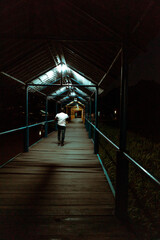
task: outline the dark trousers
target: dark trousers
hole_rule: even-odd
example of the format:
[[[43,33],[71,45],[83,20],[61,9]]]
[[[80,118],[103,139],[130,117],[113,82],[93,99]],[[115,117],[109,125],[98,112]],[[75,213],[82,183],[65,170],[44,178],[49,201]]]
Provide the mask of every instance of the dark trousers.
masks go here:
[[[58,125],[58,141],[62,143],[64,143],[65,134],[66,128],[67,127]]]

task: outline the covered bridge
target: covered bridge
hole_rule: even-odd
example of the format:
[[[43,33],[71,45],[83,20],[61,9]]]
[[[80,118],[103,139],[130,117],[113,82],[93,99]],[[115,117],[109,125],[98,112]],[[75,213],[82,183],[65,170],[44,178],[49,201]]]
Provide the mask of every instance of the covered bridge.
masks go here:
[[[0,2],[0,56],[1,118],[1,168],[0,173],[1,183],[0,192],[1,196],[0,211],[0,234],[2,240],[21,239],[108,239],[112,240],[129,239],[138,239],[138,235],[128,219],[128,167],[131,163],[159,188],[160,182],[126,153],[126,135],[128,84],[128,67],[137,57],[145,52],[149,43],[158,36],[160,28],[160,6],[158,1],[148,0],[123,0],[119,1],[113,0],[75,0],[49,0],[45,1],[37,0],[6,0]],[[99,130],[98,125],[100,101],[111,90],[120,85],[120,140],[118,146]],[[116,183],[114,187],[99,155],[99,136],[114,147],[117,152],[116,175]],[[54,116],[63,105],[71,119],[66,134],[66,143],[63,148],[57,147]],[[41,110],[41,119],[33,118],[34,113]],[[34,137],[35,132],[37,128],[39,132],[39,138]],[[9,102],[16,102],[16,108],[12,107]],[[6,114],[12,111],[12,116],[6,118]],[[40,108],[44,104],[44,109],[37,109],[38,103]],[[44,138],[40,137],[44,130]],[[24,153],[21,147],[24,143]],[[16,122],[14,122],[13,115],[15,116]]]

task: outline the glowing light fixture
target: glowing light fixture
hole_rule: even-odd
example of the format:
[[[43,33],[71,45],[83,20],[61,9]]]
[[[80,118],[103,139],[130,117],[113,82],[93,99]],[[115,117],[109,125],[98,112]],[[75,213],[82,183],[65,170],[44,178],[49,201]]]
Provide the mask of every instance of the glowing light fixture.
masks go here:
[[[68,69],[67,65],[63,64],[61,64],[57,66],[57,70],[60,72],[64,72],[64,71],[68,70]]]
[[[51,70],[45,74],[50,78],[52,78],[54,75],[53,71]]]
[[[36,79],[31,82],[34,84],[41,84],[41,83],[40,79]]]
[[[47,75],[45,74],[39,77],[42,82],[45,82],[47,79]]]
[[[70,96],[76,96],[76,93],[74,91],[70,93]]]

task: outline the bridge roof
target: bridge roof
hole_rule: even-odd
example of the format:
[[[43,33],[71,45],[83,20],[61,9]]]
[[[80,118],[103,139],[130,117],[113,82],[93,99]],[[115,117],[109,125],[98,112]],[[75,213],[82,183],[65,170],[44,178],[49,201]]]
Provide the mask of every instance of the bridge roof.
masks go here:
[[[61,71],[57,70],[62,66],[67,66],[68,70],[65,81],[69,81],[72,86],[75,82],[81,85],[78,88],[89,96],[93,94],[94,88],[82,87],[85,84],[96,84],[102,89],[98,92],[105,94],[110,89],[118,84],[120,75],[120,61],[121,45],[124,34],[126,30],[126,26],[129,22],[130,47],[129,48],[129,62],[131,63],[136,56],[146,50],[147,46],[157,35],[160,29],[160,6],[157,1],[149,0],[132,1],[124,0],[119,1],[107,0],[84,0],[65,0],[61,1],[49,0],[45,1],[39,0],[32,1],[20,0],[2,0],[1,5],[0,17],[1,47],[0,54],[1,58],[0,65],[1,71],[6,73],[20,80],[25,83],[33,83],[38,82],[43,84],[60,83],[61,79]],[[59,88],[59,86],[37,86],[36,88],[48,95],[53,95]],[[76,92],[81,98],[83,94]],[[32,87],[33,92],[36,87]],[[71,92],[67,90],[67,95]],[[113,62],[113,67],[111,68]]]
[[[79,73],[76,71],[70,68],[65,64],[59,64],[59,65],[54,67],[54,68],[39,76],[35,79],[29,82],[28,84],[30,84],[29,90],[32,92],[39,91],[43,91],[49,98],[53,98],[57,101],[64,102],[72,100],[70,99],[78,98],[83,102],[85,102],[89,97],[96,89],[96,83],[95,81],[84,76],[83,77],[83,73]],[[103,92],[103,89],[99,88],[99,94]],[[54,86],[54,92],[52,89],[51,86]],[[79,89],[83,87],[83,90]]]

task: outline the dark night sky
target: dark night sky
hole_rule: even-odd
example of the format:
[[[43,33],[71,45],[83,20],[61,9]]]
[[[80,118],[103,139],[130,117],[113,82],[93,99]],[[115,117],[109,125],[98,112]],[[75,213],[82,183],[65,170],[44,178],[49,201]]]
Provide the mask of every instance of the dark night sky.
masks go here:
[[[155,81],[160,84],[160,35],[155,39],[148,45],[147,50],[146,52],[142,53],[138,56],[137,57],[130,66],[129,77],[129,85],[135,85],[138,81],[143,80],[148,80]]]
[[[129,87],[128,96],[128,122],[130,127],[139,132],[146,133],[147,136],[155,135],[155,139],[159,139],[160,135],[159,131],[160,113],[160,51],[160,35],[150,43],[147,47],[146,52],[142,52],[139,56],[136,57],[129,67],[129,76],[128,83]],[[119,84],[116,80],[117,86],[114,84],[112,90],[107,93],[101,100],[101,108],[100,106],[102,112],[112,111],[113,113],[114,108],[119,108],[120,96],[120,91],[119,87],[120,79],[119,80]]]

